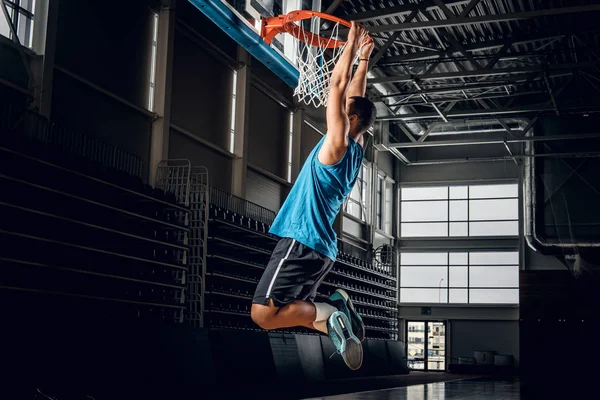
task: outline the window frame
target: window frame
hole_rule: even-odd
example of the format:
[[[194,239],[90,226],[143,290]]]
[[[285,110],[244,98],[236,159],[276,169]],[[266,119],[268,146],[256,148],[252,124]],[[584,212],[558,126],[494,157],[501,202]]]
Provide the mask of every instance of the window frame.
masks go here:
[[[17,35],[20,45],[28,49],[32,50],[34,45],[34,34],[36,18],[35,9],[39,0],[36,0],[33,4],[33,11],[30,11],[25,8],[21,7],[21,0],[0,0],[4,2],[4,3],[9,14],[12,9],[13,16],[8,15],[8,18]],[[19,35],[19,26],[21,16],[31,22],[31,25],[29,33],[28,43],[23,43],[18,35]],[[9,28],[9,35],[7,36],[2,35],[12,42],[15,42],[12,31]],[[0,10],[0,18],[6,19],[3,10]]]
[[[397,228],[395,238],[402,240],[413,240],[417,239],[432,240],[458,240],[495,239],[513,239],[518,237],[521,226],[521,222],[518,217],[519,213],[520,189],[516,180],[505,180],[503,181],[492,181],[484,183],[472,182],[453,182],[450,184],[403,184],[397,185],[396,191],[397,201],[396,223]],[[488,200],[515,200],[517,203],[517,216],[513,219],[471,219],[470,210],[471,202],[485,201]],[[447,215],[445,220],[420,221],[410,221],[404,222],[402,218],[402,207],[403,203],[426,203],[428,202],[445,202],[448,209]],[[494,223],[492,222],[507,223],[517,223],[517,232],[512,235],[471,235],[472,224],[483,223]],[[517,185],[517,192],[515,197],[488,197],[484,198],[476,197],[471,198],[470,191],[472,186],[496,186],[499,185]],[[403,200],[402,195],[402,190],[407,188],[443,188],[447,190],[445,198],[433,199]],[[428,224],[446,224],[446,235],[412,236],[403,236],[403,227],[407,224],[421,225]],[[460,201],[466,201],[467,205],[467,212],[466,219],[462,220],[453,220],[450,216],[451,205]],[[462,187],[466,186],[467,194],[465,198],[452,198],[450,192],[453,187]],[[451,226],[454,224],[466,224],[466,235],[451,235]]]
[[[371,209],[371,201],[369,191],[371,183],[371,172],[372,164],[366,161],[363,161],[360,172],[355,184],[350,193],[346,198],[343,205],[343,216],[350,218],[362,224],[369,224],[369,217]],[[347,210],[350,203],[358,206],[361,212],[358,217]],[[358,188],[360,199],[355,199],[352,197],[352,193],[357,185]]]
[[[433,304],[445,306],[481,306],[514,307],[520,305],[520,299],[517,297],[517,302],[492,302],[488,303],[471,301],[472,290],[478,290],[495,291],[495,293],[506,290],[516,290],[518,296],[520,292],[520,277],[519,272],[521,269],[520,251],[518,249],[506,250],[494,250],[470,249],[469,250],[427,251],[413,251],[401,252],[398,268],[398,289],[399,287],[398,300],[399,304],[409,306],[413,306],[421,304]],[[493,286],[489,284],[485,286],[471,286],[471,268],[495,268],[498,267],[505,268],[507,267],[516,268],[517,280],[516,284],[507,286]],[[421,285],[417,286],[406,286],[402,280],[403,268],[443,268],[446,274],[442,278],[444,285],[432,286]],[[516,263],[483,264],[471,261],[472,255],[481,253],[515,253],[517,258]],[[407,254],[416,254],[423,253],[445,255],[446,260],[444,264],[425,264],[421,265],[413,264],[402,265],[402,255]],[[402,302],[402,292],[407,289],[412,290],[435,290],[438,294],[438,302]],[[450,285],[450,276],[452,268],[466,268],[466,286],[460,286]],[[452,290],[466,291],[466,302],[450,302],[450,296]],[[466,264],[451,261],[452,254],[466,254]],[[443,296],[444,301],[440,301]]]

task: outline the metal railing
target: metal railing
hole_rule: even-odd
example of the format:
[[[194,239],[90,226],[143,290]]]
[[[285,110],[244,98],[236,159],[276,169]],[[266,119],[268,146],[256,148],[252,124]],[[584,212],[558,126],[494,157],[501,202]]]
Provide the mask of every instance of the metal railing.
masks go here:
[[[276,213],[259,205],[220,190],[214,187],[210,187],[210,202],[214,205],[231,211],[237,214],[247,217],[265,224],[271,225],[275,218]]]
[[[64,127],[33,112],[23,109],[11,104],[0,107],[0,138],[18,142],[24,138],[33,139],[51,146],[58,151],[75,155],[97,162],[107,167],[116,169],[131,175],[141,177],[143,169],[143,163],[141,157],[118,148],[95,137]]]

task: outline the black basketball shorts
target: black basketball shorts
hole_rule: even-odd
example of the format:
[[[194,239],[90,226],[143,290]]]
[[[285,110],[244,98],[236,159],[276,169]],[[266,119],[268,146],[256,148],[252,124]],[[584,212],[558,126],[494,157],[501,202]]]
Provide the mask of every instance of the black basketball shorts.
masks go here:
[[[334,263],[331,259],[293,239],[287,238],[282,238],[275,247],[268,264],[259,282],[253,298],[253,303],[268,305],[270,299],[273,299],[274,305],[281,308],[295,300],[302,300],[313,301],[317,293],[317,289],[327,274],[331,269]]]

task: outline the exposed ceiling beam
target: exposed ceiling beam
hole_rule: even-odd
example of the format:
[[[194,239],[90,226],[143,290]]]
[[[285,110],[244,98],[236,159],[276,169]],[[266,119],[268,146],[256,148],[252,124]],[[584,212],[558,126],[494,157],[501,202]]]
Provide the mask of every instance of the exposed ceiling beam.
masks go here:
[[[475,24],[501,22],[526,19],[547,16],[600,11],[600,4],[594,5],[570,7],[564,7],[512,13],[469,17],[458,17],[453,19],[430,21],[401,24],[388,24],[368,27],[369,33],[374,33],[421,29],[431,29],[449,27],[470,25]]]
[[[344,16],[345,19],[363,22],[379,19],[386,18],[399,17],[417,10],[424,9],[428,11],[431,10],[439,10],[439,6],[432,1],[427,0],[419,4],[414,4],[400,5],[373,10]],[[450,1],[446,0],[442,2],[448,6],[466,5],[471,1],[467,0]]]
[[[460,15],[460,17],[466,17],[478,4],[481,0],[471,0],[469,4],[463,9]]]
[[[526,44],[546,40],[552,40],[561,38],[566,35],[558,35],[555,33],[539,33],[535,34],[530,34],[526,36],[512,37],[476,43],[462,44],[462,46],[465,50],[470,52],[485,51],[495,49],[500,49],[509,44],[513,45],[520,44]],[[387,57],[382,59],[382,64],[390,64],[408,61],[414,61],[430,59],[438,57],[440,53],[439,51],[426,50],[409,54],[397,56]],[[458,49],[452,53],[455,54],[459,54]]]
[[[460,146],[467,145],[475,145],[498,144],[511,143],[534,142],[570,140],[596,139],[600,138],[600,133],[591,133],[589,134],[576,134],[558,135],[538,136],[516,137],[502,136],[504,137],[490,138],[480,137],[471,139],[449,140],[434,140],[400,143],[389,143],[388,148],[409,148],[432,147]]]
[[[544,90],[533,90],[535,91],[512,92],[510,94],[502,93],[504,94],[488,95],[481,95],[483,96],[474,95],[471,97],[453,98],[449,97],[445,98],[437,98],[431,99],[437,103],[446,102],[461,102],[481,100],[500,99],[505,99],[509,97],[523,96],[530,95],[545,94],[548,92]],[[428,103],[421,100],[415,100],[411,101],[402,101],[389,105],[393,107],[398,106],[406,106],[423,105]],[[498,86],[498,88],[502,88],[502,86]]]
[[[471,90],[488,89],[500,88],[505,86],[524,85],[534,82],[540,78],[533,79],[535,80],[520,79],[485,81],[487,83],[454,85],[437,88],[427,88],[419,91],[391,93],[387,95],[381,95],[375,98],[380,99],[401,96],[417,96],[421,94],[443,94],[452,93]],[[465,95],[465,100],[469,97]],[[571,75],[570,73],[565,75]]]
[[[368,79],[368,83],[372,84],[379,83],[391,83],[412,81],[416,78],[420,80],[436,80],[455,79],[475,77],[482,77],[502,75],[507,75],[539,72],[565,70],[571,70],[583,68],[595,68],[600,66],[600,60],[592,61],[577,63],[571,63],[550,65],[547,67],[541,65],[535,66],[510,68],[488,69],[483,69],[475,71],[465,71],[438,73],[428,73],[420,75],[399,75],[375,78]]]
[[[333,14],[341,4],[341,3],[345,1],[346,0],[334,0],[331,4],[325,11],[326,14]]]
[[[501,115],[525,115],[529,113],[541,113],[550,111],[555,112],[553,105],[541,104],[535,105],[521,106],[517,108],[501,108],[488,110],[484,109],[461,110],[451,111],[445,114],[445,118],[452,119],[474,117],[485,117],[494,118]],[[406,114],[388,116],[383,116],[376,119],[383,121],[394,121],[417,122],[424,120],[433,120],[441,118],[437,112],[422,113]],[[585,108],[575,108],[571,110],[577,110],[584,111],[589,109],[594,110],[598,108],[595,104]]]

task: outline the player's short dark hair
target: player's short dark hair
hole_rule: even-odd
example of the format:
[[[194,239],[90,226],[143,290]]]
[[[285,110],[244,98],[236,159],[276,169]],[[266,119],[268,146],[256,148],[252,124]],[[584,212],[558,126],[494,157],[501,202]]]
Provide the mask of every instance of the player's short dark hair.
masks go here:
[[[373,125],[376,118],[376,108],[373,102],[365,97],[357,96],[353,96],[349,98],[355,100],[350,105],[349,115],[357,115],[359,122],[359,128],[364,132],[366,131]]]

